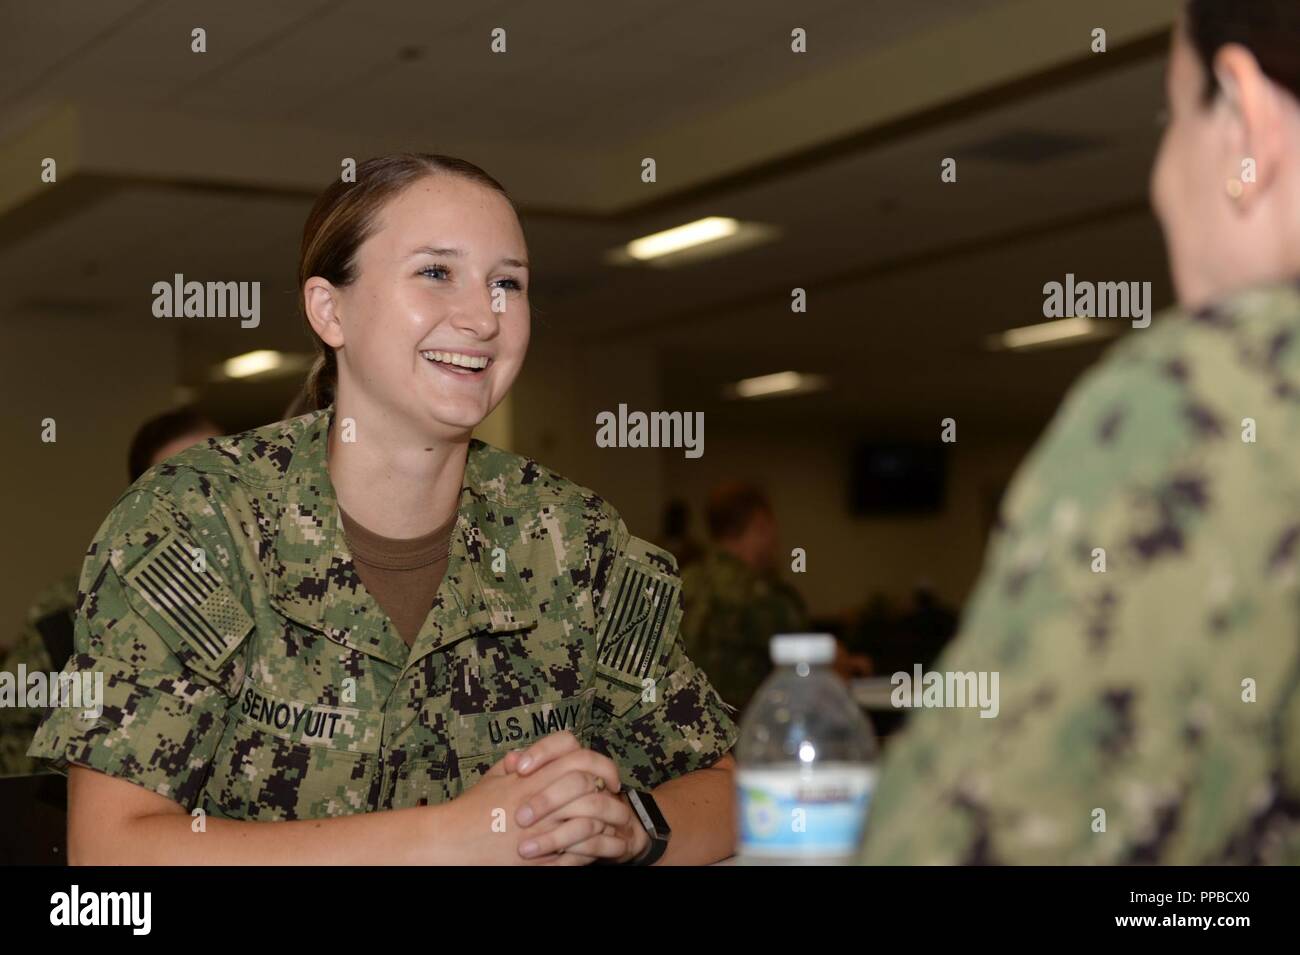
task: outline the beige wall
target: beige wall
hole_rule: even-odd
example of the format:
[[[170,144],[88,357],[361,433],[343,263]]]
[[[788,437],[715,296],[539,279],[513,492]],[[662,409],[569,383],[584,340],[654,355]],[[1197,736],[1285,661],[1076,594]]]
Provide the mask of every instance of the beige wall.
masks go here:
[[[172,333],[157,326],[130,326],[121,316],[69,317],[45,315],[5,316],[5,348],[0,351],[0,378],[4,380],[5,412],[0,421],[0,431],[7,454],[4,471],[5,572],[0,577],[0,644],[10,644],[21,626],[25,610],[38,592],[65,574],[79,569],[85,550],[115,500],[127,486],[127,445],[141,421],[171,405],[177,364]],[[48,444],[41,441],[41,420],[48,417],[55,420],[57,441]],[[130,349],[121,347],[129,328]]]
[[[707,430],[706,454],[698,460],[667,456],[667,484],[691,504],[696,537],[705,539],[703,503],[710,487],[727,478],[754,480],[768,491],[780,524],[783,554],[801,546],[807,553],[807,572],[786,577],[800,589],[814,614],[834,614],[859,607],[871,593],[882,592],[895,599],[906,599],[917,582],[926,579],[946,602],[960,607],[982,562],[992,504],[1027,449],[1027,443],[975,448],[956,443],[950,453],[946,504],[941,513],[925,517],[865,518],[851,516],[847,506],[850,455],[856,435],[841,436],[814,428],[802,434],[738,434]]]
[[[602,411],[616,412],[620,401],[633,410],[660,410],[657,361],[652,349],[628,345],[605,346],[549,340],[535,329],[526,364],[512,392],[513,451],[530,456],[569,479],[595,490],[617,508],[634,534],[653,538],[660,527],[666,457],[676,452],[654,449],[601,448],[596,446],[596,415]]]

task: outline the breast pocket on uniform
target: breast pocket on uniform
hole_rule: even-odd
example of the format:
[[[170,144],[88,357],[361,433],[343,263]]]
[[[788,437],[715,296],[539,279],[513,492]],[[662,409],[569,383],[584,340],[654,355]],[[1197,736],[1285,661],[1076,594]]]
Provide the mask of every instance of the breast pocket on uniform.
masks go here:
[[[525,748],[537,740],[552,733],[568,730],[585,743],[590,723],[594,688],[572,696],[542,701],[513,708],[452,716],[449,721],[449,732],[463,791],[468,788],[510,751]]]
[[[331,817],[367,811],[376,807],[382,712],[296,701],[269,694],[247,681],[230,713],[228,728],[218,749],[206,791],[225,816],[241,819],[278,820]]]
[[[448,746],[433,744],[389,753],[390,767],[385,772],[387,792],[383,800],[384,808],[398,809],[416,806],[441,804],[451,798],[451,787]]]

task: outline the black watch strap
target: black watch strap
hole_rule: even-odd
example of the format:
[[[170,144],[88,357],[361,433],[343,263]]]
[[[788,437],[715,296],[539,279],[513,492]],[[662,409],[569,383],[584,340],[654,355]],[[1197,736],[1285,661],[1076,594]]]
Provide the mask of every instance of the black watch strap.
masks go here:
[[[658,861],[666,852],[671,834],[671,829],[650,792],[628,789],[625,793],[629,803],[638,820],[645,829],[649,838],[647,848],[635,859],[628,861],[627,865],[646,866],[651,865]]]

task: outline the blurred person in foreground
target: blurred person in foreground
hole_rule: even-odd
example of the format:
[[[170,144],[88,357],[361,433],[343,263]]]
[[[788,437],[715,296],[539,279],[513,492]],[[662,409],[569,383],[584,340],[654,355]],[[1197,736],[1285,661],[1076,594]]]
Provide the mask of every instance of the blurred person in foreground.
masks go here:
[[[1173,36],[1166,82],[1171,119],[1151,175],[1152,201],[1165,235],[1179,307],[1146,330],[1134,331],[1074,388],[1010,489],[986,564],[956,641],[938,662],[940,671],[1001,673],[998,717],[984,720],[976,709],[922,709],[886,755],[861,859],[869,863],[1300,863],[1300,576],[1300,101],[1300,0],[1197,0],[1188,4]],[[1254,160],[1255,176],[1242,178],[1244,158]]]
[[[72,571],[40,592],[26,613],[23,627],[16,641],[0,658],[0,673],[18,674],[20,663],[27,673],[47,673],[60,669],[73,650],[73,631],[78,585],[79,571]],[[146,421],[136,432],[128,451],[128,474],[132,484],[150,467],[201,441],[221,434],[217,427],[193,408],[186,407],[162,413]],[[44,710],[34,707],[0,706],[0,776],[30,774],[40,770],[37,760],[26,755]]]

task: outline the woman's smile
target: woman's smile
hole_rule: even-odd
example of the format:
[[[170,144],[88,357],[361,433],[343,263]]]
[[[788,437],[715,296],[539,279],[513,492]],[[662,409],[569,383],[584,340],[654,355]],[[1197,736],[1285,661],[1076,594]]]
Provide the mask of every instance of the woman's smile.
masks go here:
[[[439,370],[448,374],[463,377],[479,377],[491,363],[491,357],[485,354],[442,350],[424,350],[419,353],[425,361]]]

